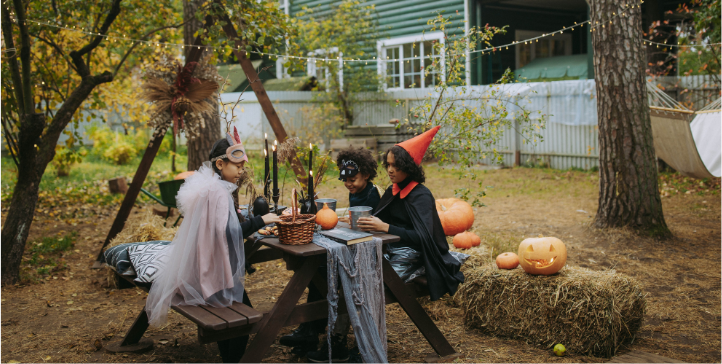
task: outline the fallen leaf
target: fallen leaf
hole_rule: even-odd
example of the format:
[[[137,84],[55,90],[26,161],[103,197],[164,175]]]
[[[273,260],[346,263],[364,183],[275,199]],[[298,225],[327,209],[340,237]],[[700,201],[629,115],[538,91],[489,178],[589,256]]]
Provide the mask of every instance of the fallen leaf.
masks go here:
[[[166,339],[161,339],[157,342],[160,344],[164,345],[168,343],[169,341]]]
[[[96,339],[93,343],[93,347],[94,346],[96,350],[100,350],[103,346],[101,341],[100,339]]]
[[[71,300],[67,301],[68,306],[69,305],[71,305],[75,302]]]

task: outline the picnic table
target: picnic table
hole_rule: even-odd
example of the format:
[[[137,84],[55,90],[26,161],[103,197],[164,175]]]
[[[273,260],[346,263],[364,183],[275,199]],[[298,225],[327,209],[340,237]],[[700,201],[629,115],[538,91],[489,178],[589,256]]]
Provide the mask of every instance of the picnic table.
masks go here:
[[[326,252],[324,248],[312,243],[303,245],[282,245],[277,238],[264,238],[246,243],[246,258],[253,264],[280,259],[285,260],[287,269],[295,272],[269,312],[260,312],[240,302],[236,302],[230,307],[218,308],[207,306],[171,306],[174,310],[198,325],[198,341],[203,344],[256,333],[240,362],[261,362],[265,354],[277,337],[282,328],[327,317],[328,304],[326,300],[297,304],[304,291],[310,284],[314,284],[325,297],[327,290],[326,276],[319,273],[318,267],[325,262]],[[386,304],[398,302],[438,355],[426,358],[430,362],[451,360],[459,356],[415,298],[429,295],[423,282],[405,283],[393,269],[388,261],[384,258],[382,265]],[[119,345],[120,348],[131,347],[139,342],[148,327],[148,318],[144,308]],[[373,233],[385,244],[400,241],[398,236],[382,233]],[[340,294],[339,313],[345,312],[346,304]],[[129,277],[123,277],[127,280],[133,280]]]

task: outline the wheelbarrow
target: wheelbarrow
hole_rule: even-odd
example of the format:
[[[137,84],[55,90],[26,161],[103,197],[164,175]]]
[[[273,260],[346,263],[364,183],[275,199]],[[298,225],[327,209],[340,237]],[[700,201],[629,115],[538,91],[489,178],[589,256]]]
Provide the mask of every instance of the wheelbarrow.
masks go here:
[[[161,205],[168,208],[165,219],[167,221],[172,208],[177,208],[176,203],[176,196],[181,186],[184,182],[183,178],[178,180],[174,180],[161,182],[158,184],[160,191],[161,197],[159,198],[142,187],[140,191]],[[182,216],[180,212],[178,217],[173,225],[174,228]]]

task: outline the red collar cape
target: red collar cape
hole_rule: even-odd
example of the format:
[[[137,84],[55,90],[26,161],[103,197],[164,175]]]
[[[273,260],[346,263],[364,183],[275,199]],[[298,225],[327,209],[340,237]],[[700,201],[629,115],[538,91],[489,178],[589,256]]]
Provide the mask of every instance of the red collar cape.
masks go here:
[[[414,187],[416,187],[419,183],[415,181],[411,181],[405,188],[401,189],[399,187],[396,183],[393,184],[392,189],[392,193],[395,197],[400,192],[401,193],[400,198],[403,199],[412,191]]]

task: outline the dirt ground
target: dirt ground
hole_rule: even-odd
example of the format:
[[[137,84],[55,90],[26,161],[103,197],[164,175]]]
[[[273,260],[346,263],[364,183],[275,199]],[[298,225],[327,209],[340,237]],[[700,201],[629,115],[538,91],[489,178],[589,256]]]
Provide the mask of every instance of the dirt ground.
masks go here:
[[[567,264],[600,270],[611,269],[638,279],[647,294],[647,307],[644,323],[634,342],[620,351],[640,350],[688,362],[720,362],[720,306],[721,236],[719,183],[687,193],[669,186],[663,187],[665,220],[675,237],[665,240],[637,235],[625,229],[601,231],[589,227],[597,208],[598,185],[596,173],[517,168],[488,171],[481,174],[487,187],[486,207],[476,208],[474,230],[483,238],[483,245],[470,251],[490,260],[502,251],[514,251],[521,239],[538,235],[555,236],[565,241],[569,254]],[[195,325],[171,310],[167,326],[149,329],[145,336],[156,340],[154,349],[144,354],[110,354],[101,347],[123,336],[144,304],[147,293],[135,288],[119,290],[108,287],[107,271],[89,269],[115,216],[113,211],[110,216],[81,218],[71,222],[40,219],[33,224],[29,241],[72,231],[78,231],[76,245],[62,256],[66,268],[53,271],[36,281],[28,280],[20,285],[2,288],[2,362],[219,362],[220,358],[215,344],[198,345]],[[603,358],[581,356],[570,349],[567,357],[556,357],[549,348],[536,347],[521,341],[488,336],[463,326],[461,310],[451,305],[448,297],[436,302],[424,302],[426,309],[456,350],[464,354],[463,362],[605,362]],[[400,308],[395,304],[387,306],[388,334],[388,357],[390,362],[419,362],[434,351]],[[249,295],[255,307],[262,311],[270,309],[291,275],[280,262],[268,262],[257,266],[258,271],[247,278]],[[453,188],[461,183],[454,173],[436,168],[427,168],[427,185],[437,198],[453,197]],[[264,362],[297,362],[305,360],[291,354],[287,348],[275,344],[266,355]],[[347,192],[333,179],[321,189],[321,196],[339,199],[339,207],[345,207]],[[293,328],[285,328],[283,335]]]

